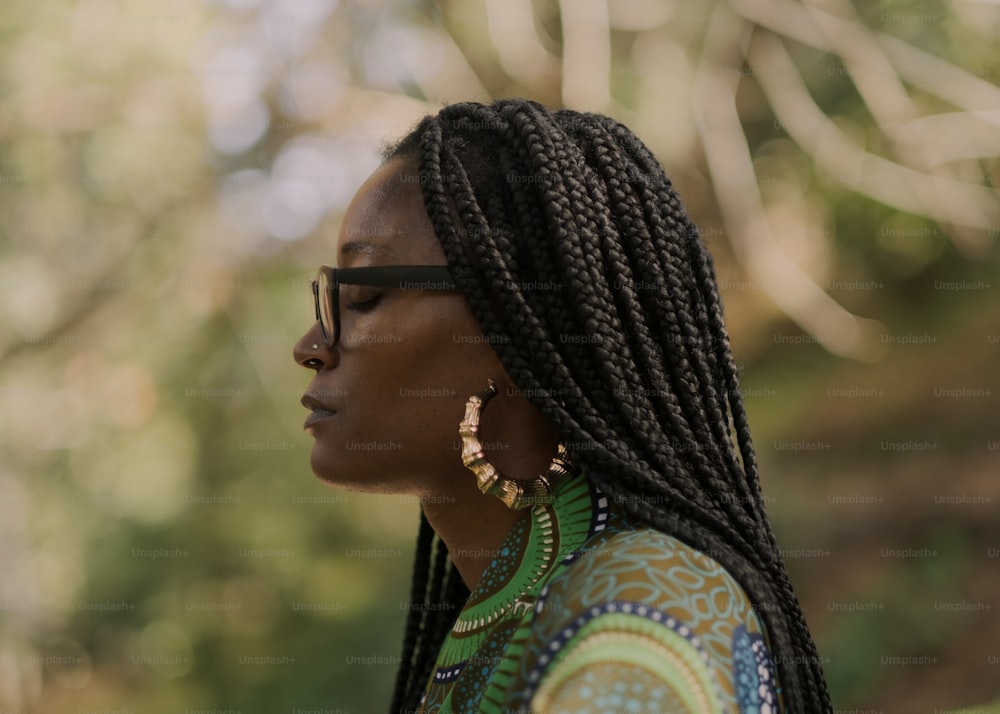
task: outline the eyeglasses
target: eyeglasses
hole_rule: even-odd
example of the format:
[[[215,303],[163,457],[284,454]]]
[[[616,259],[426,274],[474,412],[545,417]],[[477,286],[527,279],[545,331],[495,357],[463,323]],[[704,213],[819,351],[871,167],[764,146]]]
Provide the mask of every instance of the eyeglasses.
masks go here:
[[[341,330],[339,296],[340,284],[415,290],[453,290],[457,288],[446,266],[434,265],[406,266],[377,266],[339,269],[324,265],[319,268],[316,279],[311,282],[315,303],[316,318],[320,323],[326,346],[333,347],[339,340]]]

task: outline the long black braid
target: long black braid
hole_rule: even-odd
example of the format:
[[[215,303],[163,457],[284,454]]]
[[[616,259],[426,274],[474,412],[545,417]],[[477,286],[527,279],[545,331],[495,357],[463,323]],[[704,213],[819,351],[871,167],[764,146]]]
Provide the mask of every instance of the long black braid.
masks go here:
[[[608,117],[565,110],[552,112],[527,100],[503,99],[489,105],[456,103],[425,119],[386,155],[416,161],[426,208],[453,275],[508,373],[555,427],[579,469],[634,518],[678,538],[720,562],[747,591],[769,634],[788,712],[832,712],[822,669],[765,512],[748,423],[728,338],[711,258],[656,158],[626,127]],[[439,648],[468,594],[444,547],[422,517],[402,659],[392,707],[394,712],[413,711],[418,705]]]

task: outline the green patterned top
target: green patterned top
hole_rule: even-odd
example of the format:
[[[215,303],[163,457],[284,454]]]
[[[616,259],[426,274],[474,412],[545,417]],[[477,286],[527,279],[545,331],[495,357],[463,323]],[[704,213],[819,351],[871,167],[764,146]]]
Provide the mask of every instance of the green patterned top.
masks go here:
[[[421,706],[421,712],[559,712],[624,714],[628,712],[750,712],[772,714],[782,711],[775,671],[761,623],[740,586],[718,563],[670,536],[644,526],[634,525],[583,477],[575,476],[559,486],[553,505],[535,507],[516,523],[478,582],[441,649]]]

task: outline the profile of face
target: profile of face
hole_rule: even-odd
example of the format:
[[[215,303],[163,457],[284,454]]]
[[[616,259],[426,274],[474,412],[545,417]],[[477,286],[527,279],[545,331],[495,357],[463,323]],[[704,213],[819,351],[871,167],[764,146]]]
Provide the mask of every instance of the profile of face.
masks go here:
[[[518,391],[490,345],[484,341],[477,321],[461,292],[339,285],[341,334],[336,345],[326,346],[319,322],[313,324],[294,347],[294,360],[315,373],[302,401],[311,412],[305,427],[314,439],[310,465],[317,476],[335,487],[369,492],[406,493],[424,498],[453,497],[475,488],[473,476],[462,466],[458,429],[468,397],[482,390],[492,377],[500,390],[482,424],[482,441],[494,447],[488,456],[512,477],[528,477],[542,471],[554,451],[555,435],[545,419]],[[362,185],[348,207],[337,239],[338,268],[397,265],[446,265],[446,259],[423,204],[418,175],[412,161],[398,158],[386,162]]]

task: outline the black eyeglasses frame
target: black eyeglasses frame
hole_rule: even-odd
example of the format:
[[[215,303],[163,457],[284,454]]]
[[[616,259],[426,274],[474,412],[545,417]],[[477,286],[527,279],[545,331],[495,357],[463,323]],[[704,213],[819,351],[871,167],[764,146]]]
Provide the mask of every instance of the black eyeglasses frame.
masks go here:
[[[329,348],[338,344],[341,331],[339,288],[340,284],[415,290],[450,291],[458,289],[447,267],[442,265],[408,265],[370,266],[351,268],[339,268],[323,265],[318,269],[316,278],[312,282],[316,318],[320,323],[324,341]],[[326,301],[320,301],[324,283],[327,296]]]

